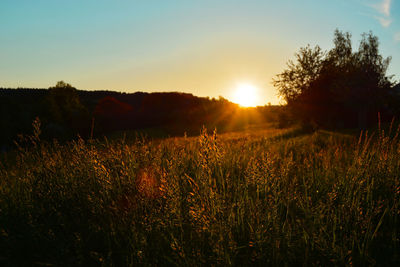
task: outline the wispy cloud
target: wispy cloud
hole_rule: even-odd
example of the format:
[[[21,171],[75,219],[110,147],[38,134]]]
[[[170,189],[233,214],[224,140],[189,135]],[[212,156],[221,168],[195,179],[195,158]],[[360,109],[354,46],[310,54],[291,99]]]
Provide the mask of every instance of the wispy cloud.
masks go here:
[[[396,42],[400,42],[400,32],[396,32],[394,35],[394,39]]]
[[[392,0],[381,0],[383,1],[378,4],[376,4],[372,6],[374,8],[380,13],[388,17],[390,16],[390,11]]]
[[[382,1],[376,4],[374,4],[369,6],[373,8],[380,14],[378,15],[373,15],[374,19],[378,20],[382,27],[388,27],[391,25],[392,21],[391,14],[391,10],[392,0],[380,0]],[[400,43],[400,31],[398,31],[394,33],[393,38],[395,42]]]
[[[378,20],[383,27],[389,27],[392,22],[392,19],[384,17],[374,16],[374,18]]]
[[[390,17],[390,15],[392,0],[382,0],[382,1],[376,4],[370,6],[373,8],[382,15],[380,16],[374,16],[375,19],[378,20],[383,27],[387,27],[391,25],[392,21],[392,20]]]

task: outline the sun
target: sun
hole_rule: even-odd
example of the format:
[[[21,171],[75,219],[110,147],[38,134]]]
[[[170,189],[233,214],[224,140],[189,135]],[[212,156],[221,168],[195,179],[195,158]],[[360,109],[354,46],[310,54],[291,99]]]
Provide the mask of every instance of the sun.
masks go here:
[[[233,97],[233,102],[238,104],[243,107],[252,107],[256,106],[257,98],[258,91],[256,87],[250,84],[238,84],[236,88],[236,90]]]

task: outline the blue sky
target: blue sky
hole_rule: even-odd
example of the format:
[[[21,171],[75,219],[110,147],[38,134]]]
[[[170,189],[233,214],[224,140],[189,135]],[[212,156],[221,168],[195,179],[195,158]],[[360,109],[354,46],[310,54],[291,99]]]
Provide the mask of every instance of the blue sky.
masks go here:
[[[225,97],[231,100],[236,83],[249,83],[259,88],[259,105],[269,102],[278,103],[275,90],[271,84],[271,79],[285,68],[286,63],[301,46],[318,44],[324,49],[331,49],[333,33],[336,28],[353,34],[353,45],[356,49],[362,33],[371,31],[379,37],[381,54],[393,57],[389,73],[395,75],[395,80],[400,80],[400,0],[316,0],[294,1],[285,0],[275,1],[247,0],[215,1],[153,0],[143,1],[125,0],[0,0],[0,87],[25,87],[48,88],[61,79],[80,89],[95,90],[105,89],[128,92],[141,91],[179,91],[192,93],[200,96]]]

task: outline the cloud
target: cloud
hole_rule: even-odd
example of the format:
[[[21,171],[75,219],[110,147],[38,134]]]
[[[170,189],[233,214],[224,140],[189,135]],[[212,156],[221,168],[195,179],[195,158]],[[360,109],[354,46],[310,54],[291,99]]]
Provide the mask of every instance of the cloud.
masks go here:
[[[396,42],[400,42],[400,32],[396,32],[394,35],[394,39]]]
[[[382,0],[382,2],[378,4],[372,6],[379,12],[387,17],[391,16],[390,15],[390,11],[391,5],[392,0]]]
[[[372,16],[377,20],[378,20],[382,27],[388,27],[391,25],[392,21],[390,14],[391,8],[392,0],[382,0],[382,1],[376,4],[369,6],[371,7],[381,14],[380,16]]]
[[[389,18],[382,17],[376,16],[373,17],[378,20],[383,27],[389,27],[392,22],[393,21]]]

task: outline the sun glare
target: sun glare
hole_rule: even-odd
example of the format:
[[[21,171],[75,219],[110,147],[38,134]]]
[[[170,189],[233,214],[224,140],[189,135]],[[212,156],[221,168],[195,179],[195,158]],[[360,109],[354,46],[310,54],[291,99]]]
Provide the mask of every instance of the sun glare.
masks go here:
[[[250,84],[238,84],[236,90],[234,94],[233,101],[243,107],[252,107],[256,106],[257,96],[257,88],[254,86]]]

